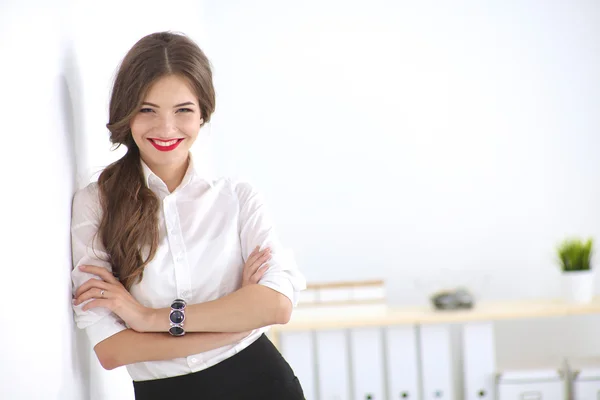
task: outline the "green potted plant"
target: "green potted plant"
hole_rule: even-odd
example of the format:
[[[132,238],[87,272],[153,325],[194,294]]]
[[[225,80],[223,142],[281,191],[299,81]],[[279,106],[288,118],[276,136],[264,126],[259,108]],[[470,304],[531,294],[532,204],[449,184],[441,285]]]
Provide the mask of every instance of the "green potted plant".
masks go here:
[[[563,286],[564,294],[567,300],[572,303],[587,303],[592,300],[594,293],[594,278],[592,266],[593,246],[593,241],[591,238],[584,241],[577,238],[569,238],[560,243],[557,248],[558,261],[563,273]]]

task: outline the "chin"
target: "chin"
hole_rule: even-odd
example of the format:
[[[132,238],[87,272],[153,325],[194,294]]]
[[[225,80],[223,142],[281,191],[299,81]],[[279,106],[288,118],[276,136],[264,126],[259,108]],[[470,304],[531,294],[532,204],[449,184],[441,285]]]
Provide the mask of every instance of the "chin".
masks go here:
[[[142,154],[143,158],[147,160],[156,165],[161,165],[163,166],[173,164],[179,164],[186,161],[189,153],[189,149],[177,149],[173,151],[169,152],[161,152],[155,149],[150,149],[150,150]]]

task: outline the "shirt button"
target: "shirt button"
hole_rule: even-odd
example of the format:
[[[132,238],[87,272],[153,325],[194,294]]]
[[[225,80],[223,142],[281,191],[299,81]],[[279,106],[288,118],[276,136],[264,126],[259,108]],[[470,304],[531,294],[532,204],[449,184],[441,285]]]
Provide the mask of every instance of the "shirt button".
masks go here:
[[[189,294],[189,292],[187,291],[182,291],[181,294],[182,297],[187,297]]]
[[[192,363],[196,363],[197,361],[197,359],[196,358],[192,358],[191,361]]]
[[[180,262],[183,260],[183,256],[181,253],[177,255],[176,259],[179,263]]]

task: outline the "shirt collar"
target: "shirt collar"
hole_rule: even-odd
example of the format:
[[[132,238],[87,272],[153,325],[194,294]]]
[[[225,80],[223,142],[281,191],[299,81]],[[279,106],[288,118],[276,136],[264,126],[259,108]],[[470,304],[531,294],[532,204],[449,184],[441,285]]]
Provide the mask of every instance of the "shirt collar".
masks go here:
[[[191,152],[189,154],[189,164],[181,183],[178,188],[183,188],[188,185],[191,181],[195,179],[199,179],[204,181],[209,184],[210,187],[213,187],[213,182],[212,178],[208,172],[204,170],[204,173],[200,174],[195,167],[194,158]],[[150,188],[152,183],[156,184],[157,183],[161,184],[166,187],[162,179],[158,177],[140,157],[140,160],[144,176],[145,185]]]

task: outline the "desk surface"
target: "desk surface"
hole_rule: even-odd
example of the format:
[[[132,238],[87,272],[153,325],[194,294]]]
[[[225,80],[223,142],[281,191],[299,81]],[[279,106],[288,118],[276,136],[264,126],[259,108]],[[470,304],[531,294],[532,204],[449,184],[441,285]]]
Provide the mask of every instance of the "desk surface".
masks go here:
[[[276,331],[289,331],[339,329],[359,327],[413,324],[456,323],[466,322],[532,318],[556,317],[600,313],[600,298],[596,298],[589,304],[569,304],[562,300],[527,300],[517,301],[483,302],[468,310],[451,310],[439,311],[429,307],[392,307],[382,304],[305,308],[296,308],[289,323],[271,327]]]

